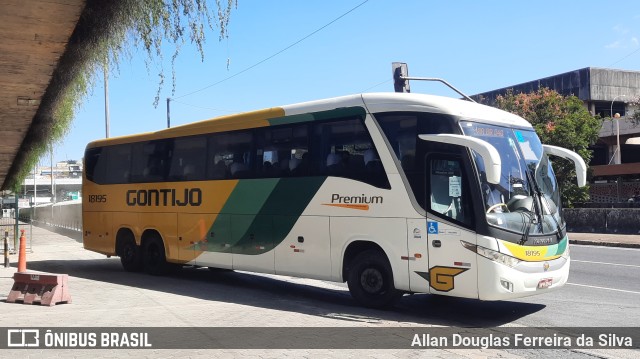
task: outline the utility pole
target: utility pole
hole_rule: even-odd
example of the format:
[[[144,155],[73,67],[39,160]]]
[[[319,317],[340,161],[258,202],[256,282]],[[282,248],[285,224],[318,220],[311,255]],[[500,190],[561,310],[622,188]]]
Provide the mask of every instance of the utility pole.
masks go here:
[[[167,98],[167,128],[170,128],[170,98]]]
[[[33,203],[33,212],[31,220],[33,221],[36,217],[36,213],[37,195],[37,189],[36,180],[37,168],[38,164],[35,164],[34,169],[34,175],[33,177],[34,181],[33,190],[34,188]]]
[[[105,124],[106,138],[109,138],[110,134],[110,124],[109,107],[108,84],[108,64],[106,61],[103,68],[104,82],[104,86],[105,108]]]
[[[50,152],[51,168],[50,166],[51,176],[51,222],[54,223],[54,209],[53,205],[55,202],[55,192],[54,181],[53,152],[53,143],[51,143]]]

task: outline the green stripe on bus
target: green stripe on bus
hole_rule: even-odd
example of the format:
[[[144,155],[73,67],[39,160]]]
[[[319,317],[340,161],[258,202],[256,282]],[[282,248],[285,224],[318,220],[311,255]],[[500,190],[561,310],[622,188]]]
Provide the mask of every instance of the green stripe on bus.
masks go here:
[[[332,110],[301,114],[297,115],[293,115],[277,118],[269,119],[269,124],[272,126],[295,123],[299,123],[315,121],[320,121],[328,119],[334,119],[348,117],[354,117],[359,116],[364,118],[366,111],[361,107],[346,107]]]
[[[255,216],[260,210],[277,184],[279,179],[272,179],[248,180],[239,180],[210,229],[207,235],[208,248],[217,252],[231,252],[236,243],[240,241],[251,225]]]
[[[268,180],[240,180],[213,224],[208,234],[208,251],[255,255],[270,251],[284,240],[326,179],[326,177],[308,177],[304,178],[287,178]],[[269,183],[259,183],[265,181]]]
[[[272,178],[270,179],[251,179],[239,180],[220,212],[222,213],[229,214],[245,214],[254,215],[258,213],[278,183],[279,178]]]
[[[566,250],[568,242],[568,238],[565,234],[565,236],[560,242],[555,245],[555,253],[548,253],[548,256],[555,255],[559,255],[563,254]]]
[[[289,233],[311,200],[325,181],[326,177],[309,177],[305,178],[283,178],[274,189],[266,202],[240,241],[236,245],[232,253],[251,254],[259,254],[264,253],[274,248],[282,242]]]

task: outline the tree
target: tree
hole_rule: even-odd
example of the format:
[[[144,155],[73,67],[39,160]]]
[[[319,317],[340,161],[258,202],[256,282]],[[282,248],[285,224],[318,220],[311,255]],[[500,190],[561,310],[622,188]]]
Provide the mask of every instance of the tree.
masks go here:
[[[510,91],[504,96],[498,96],[496,103],[497,107],[522,117],[531,123],[543,143],[567,148],[579,154],[588,165],[593,153],[587,148],[596,142],[602,122],[598,117],[590,114],[580,99],[575,96],[563,96],[553,90],[546,88],[542,88],[535,92],[514,94]],[[577,187],[574,163],[564,159],[554,158],[554,168],[562,193],[562,201],[565,206],[572,207],[575,202],[585,202],[589,200],[588,186],[581,188]]]
[[[171,59],[172,95],[175,90],[176,77],[174,65],[181,49],[187,39],[195,46],[202,61],[204,61],[205,30],[216,28],[219,32],[219,41],[228,36],[228,25],[232,9],[237,6],[237,0],[118,0],[116,4],[96,5],[97,11],[113,12],[113,19],[103,16],[96,19],[99,24],[104,30],[96,44],[96,55],[104,57],[106,63],[112,63],[117,67],[120,55],[124,54],[130,57],[131,51],[144,50],[147,55],[147,70],[152,62],[157,63],[159,83],[154,102],[154,106],[157,106],[165,79],[163,59],[163,51],[166,44],[173,47],[173,53]],[[89,0],[90,5],[103,2],[103,0]],[[214,2],[213,10],[208,6],[208,2]]]
[[[630,107],[635,107],[636,111],[632,114],[629,117],[629,118],[635,126],[636,126],[640,125],[640,96],[633,99],[629,102]]]

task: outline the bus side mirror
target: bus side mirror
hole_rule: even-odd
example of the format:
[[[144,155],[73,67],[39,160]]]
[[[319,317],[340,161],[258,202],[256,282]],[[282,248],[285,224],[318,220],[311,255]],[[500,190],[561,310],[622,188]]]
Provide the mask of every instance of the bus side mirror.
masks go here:
[[[564,158],[573,161],[575,165],[578,185],[580,187],[586,186],[586,179],[587,167],[584,161],[581,156],[574,152],[570,150],[563,148],[555,146],[547,145],[543,145],[544,155],[552,155]]]
[[[488,182],[494,184],[499,184],[501,175],[501,159],[499,154],[495,147],[483,140],[468,136],[452,134],[424,134],[419,136],[421,140],[464,146],[477,152],[482,158],[484,165]]]

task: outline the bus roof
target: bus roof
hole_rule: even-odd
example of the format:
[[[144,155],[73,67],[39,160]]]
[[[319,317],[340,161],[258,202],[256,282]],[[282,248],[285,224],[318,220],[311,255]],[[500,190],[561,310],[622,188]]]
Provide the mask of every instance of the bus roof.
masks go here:
[[[318,100],[254,111],[223,116],[152,132],[97,140],[90,143],[87,147],[117,144],[143,140],[149,140],[191,135],[201,133],[216,132],[249,128],[270,126],[283,117],[339,109],[365,106],[370,113],[396,111],[410,111],[427,112],[447,114],[480,121],[491,124],[506,126],[531,127],[530,123],[518,116],[492,107],[464,100],[439,96],[408,93],[365,93]]]
[[[521,117],[511,113],[492,107],[460,99],[432,95],[408,93],[364,93],[295,104],[282,107],[287,115],[293,115],[302,113],[326,110],[332,108],[355,106],[362,106],[363,100],[369,113],[396,111],[415,111],[447,114],[480,121],[491,124],[506,126],[527,127],[532,127],[530,123]]]
[[[521,117],[511,113],[490,106],[455,98],[423,94],[403,93],[371,93],[362,95],[362,96],[370,112],[379,112],[384,108],[389,108],[393,106],[397,103],[407,110],[409,108],[425,112],[434,112],[447,114],[480,121],[496,125],[526,127],[532,127],[530,123]]]

